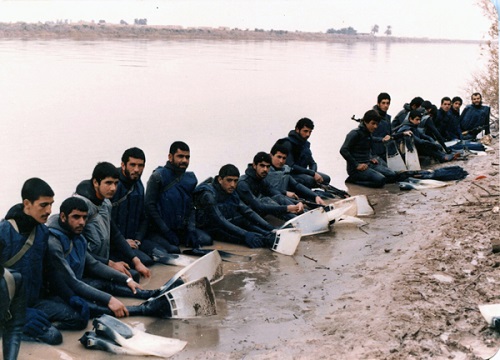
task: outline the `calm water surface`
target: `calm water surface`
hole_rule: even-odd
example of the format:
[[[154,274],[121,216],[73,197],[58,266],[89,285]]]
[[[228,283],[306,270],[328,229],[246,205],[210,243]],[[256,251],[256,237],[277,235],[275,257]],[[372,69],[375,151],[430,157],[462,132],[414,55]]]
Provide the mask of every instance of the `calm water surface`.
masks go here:
[[[181,139],[191,145],[191,167],[200,181],[215,174],[222,165],[233,162],[242,172],[257,151],[269,151],[276,139],[286,136],[299,118],[306,116],[314,120],[316,126],[310,141],[320,170],[332,175],[334,185],[344,188],[345,164],[338,151],[347,132],[357,125],[350,119],[353,114],[359,117],[375,104],[377,94],[383,91],[391,93],[392,103],[389,113],[395,115],[413,96],[421,96],[439,105],[440,97],[460,95],[468,104],[468,95],[464,90],[471,73],[479,68],[479,44],[412,44],[358,43],[348,44],[301,42],[119,41],[0,41],[0,139],[3,151],[3,175],[0,184],[0,217],[4,216],[10,206],[20,201],[20,189],[25,179],[36,176],[47,180],[56,192],[56,212],[61,201],[71,195],[79,181],[90,177],[94,165],[99,161],[110,161],[118,166],[124,149],[133,146],[142,147],[147,157],[144,183],[157,165],[164,165],[170,143]]]

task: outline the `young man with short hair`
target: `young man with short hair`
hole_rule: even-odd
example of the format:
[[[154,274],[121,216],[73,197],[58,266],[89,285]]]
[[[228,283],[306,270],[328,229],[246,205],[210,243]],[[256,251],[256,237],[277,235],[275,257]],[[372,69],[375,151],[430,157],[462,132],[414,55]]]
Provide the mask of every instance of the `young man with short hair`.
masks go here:
[[[295,200],[299,199],[298,195],[305,199],[320,205],[325,205],[324,201],[313,191],[295,180],[291,175],[291,168],[285,163],[288,155],[288,150],[283,144],[275,144],[271,150],[271,167],[265,181],[269,183],[271,187],[278,189],[281,193],[283,195]]]
[[[110,199],[114,196],[118,182],[119,174],[115,166],[108,162],[100,162],[94,168],[91,179],[82,181],[77,187],[75,196],[84,200],[88,207],[88,220],[83,233],[88,242],[88,248],[93,257],[99,261],[125,274],[130,277],[132,276],[130,270],[131,266],[141,275],[149,278],[151,274],[149,270],[134,253],[116,225],[111,218],[112,207]]]
[[[53,345],[60,344],[62,340],[62,334],[50,323],[57,320],[58,328],[63,329],[67,328],[68,323],[59,317],[57,305],[40,297],[43,280],[43,262],[46,252],[48,233],[45,223],[49,217],[54,199],[54,193],[50,186],[43,180],[38,178],[29,178],[23,185],[21,193],[22,203],[13,206],[6,215],[4,220],[0,221],[0,262],[4,267],[11,268],[22,275],[22,287],[25,295],[26,307],[26,318],[24,325],[23,332],[31,338]]]
[[[288,220],[303,212],[304,208],[302,203],[295,204],[278,190],[270,186],[268,182],[264,181],[270,171],[271,163],[271,157],[268,153],[260,152],[254,156],[252,164],[249,164],[245,172],[238,182],[237,188],[237,192],[242,201],[261,216],[273,215],[284,220]]]
[[[192,195],[197,183],[197,178],[193,172],[187,171],[190,161],[190,150],[187,144],[179,140],[171,144],[166,165],[155,169],[148,181],[145,198],[145,210],[149,225],[145,238],[155,243],[168,253],[180,253],[180,245],[195,247],[212,244],[209,236],[195,228],[195,217]]]
[[[395,116],[391,124],[392,131],[396,131],[400,125],[401,126],[403,124],[404,120],[408,118],[408,115],[411,110],[415,110],[419,109],[424,101],[425,100],[421,97],[418,96],[413,98],[409,104],[405,103],[402,110]]]
[[[240,174],[238,169],[233,164],[227,164],[220,169],[218,174],[212,182],[200,184],[194,191],[194,200],[196,207],[196,223],[197,227],[209,233],[214,239],[239,244],[245,244],[252,248],[265,247],[269,247],[273,245],[275,236],[271,231],[275,228],[262,218],[249,207],[242,202],[237,194],[236,189]]]
[[[464,132],[467,131],[467,133],[464,137],[464,139],[471,140],[475,140],[478,134],[484,130],[485,135],[490,135],[490,107],[482,104],[482,98],[481,94],[476,92],[472,94],[471,98],[472,104],[467,105],[462,113],[460,123],[461,130]]]
[[[88,212],[88,207],[85,201],[78,197],[71,197],[62,202],[60,209],[60,213],[51,217],[48,224],[50,233],[48,241],[47,269],[46,284],[52,295],[57,296],[63,300],[62,307],[73,308],[80,314],[81,320],[86,326],[90,317],[94,317],[104,314],[112,315],[118,318],[131,315],[162,316],[155,304],[154,309],[152,305],[125,306],[122,302],[110,294],[141,299],[147,299],[159,295],[159,290],[144,290],[130,277],[96,260],[87,250],[87,242],[83,235],[86,224]],[[170,307],[162,301],[158,300],[166,310]]]
[[[347,182],[369,187],[378,188],[383,187],[386,183],[395,181],[396,173],[381,163],[371,152],[372,134],[377,128],[380,121],[380,116],[378,112],[374,110],[369,110],[364,115],[357,129],[352,130],[348,133],[339,153],[343,156],[347,163],[347,171],[348,175]]]
[[[296,124],[295,129],[289,132],[288,137],[279,140],[276,142],[286,146],[288,150],[287,164],[292,169],[291,174],[297,181],[309,188],[315,188],[321,185],[328,185],[330,181],[330,177],[323,173],[318,172],[318,166],[313,157],[310,147],[310,143],[308,140],[311,135],[314,128],[314,124],[312,120],[308,118],[301,118]]]
[[[415,145],[417,149],[419,155],[425,155],[430,156],[434,158],[440,162],[445,162],[453,160],[459,157],[459,153],[453,154],[447,154],[442,150],[442,146],[436,142],[433,138],[418,130],[421,120],[421,116],[420,112],[416,110],[412,110],[409,115],[409,119],[407,123],[406,122],[399,128],[398,133],[402,133],[404,132],[411,131],[413,135]]]
[[[390,106],[391,101],[391,97],[388,93],[382,92],[377,97],[377,104],[372,108],[379,113],[381,119],[377,128],[372,135],[372,154],[376,156],[385,161],[386,161],[386,148],[384,143],[390,139],[391,131],[391,116],[387,113]]]
[[[116,191],[111,200],[112,206],[112,219],[115,223],[122,234],[125,238],[135,254],[141,261],[144,265],[149,266],[154,263],[152,259],[141,250],[141,244],[143,240],[144,230],[140,226],[145,226],[144,197],[144,187],[141,178],[143,173],[146,161],[144,152],[136,147],[128,149],[123,153],[119,170],[119,180]]]

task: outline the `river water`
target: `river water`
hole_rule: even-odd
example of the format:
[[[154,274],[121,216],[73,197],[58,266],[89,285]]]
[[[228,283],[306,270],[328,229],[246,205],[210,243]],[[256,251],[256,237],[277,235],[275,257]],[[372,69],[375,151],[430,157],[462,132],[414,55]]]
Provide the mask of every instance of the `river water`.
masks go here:
[[[183,140],[191,146],[191,168],[201,180],[217,173],[220,166],[232,162],[243,172],[255,153],[269,150],[276,140],[287,135],[300,117],[310,117],[316,124],[310,142],[320,170],[332,176],[334,185],[344,189],[345,163],[338,152],[345,135],[356,124],[350,119],[352,115],[360,117],[375,104],[378,92],[391,93],[392,103],[389,113],[394,115],[416,95],[438,104],[442,97],[460,95],[468,104],[468,95],[464,90],[472,72],[479,68],[479,44],[447,43],[331,43],[313,42],[149,41],[133,40],[89,41],[53,40],[1,40],[0,45],[0,138],[3,151],[0,212],[2,218],[11,205],[20,201],[20,189],[25,179],[38,176],[50,183],[56,194],[56,212],[61,201],[70,196],[80,181],[89,177],[97,161],[109,161],[119,166],[121,154],[127,147],[138,146],[144,150],[147,158],[144,183],[156,166],[165,164],[169,146],[174,140]]]

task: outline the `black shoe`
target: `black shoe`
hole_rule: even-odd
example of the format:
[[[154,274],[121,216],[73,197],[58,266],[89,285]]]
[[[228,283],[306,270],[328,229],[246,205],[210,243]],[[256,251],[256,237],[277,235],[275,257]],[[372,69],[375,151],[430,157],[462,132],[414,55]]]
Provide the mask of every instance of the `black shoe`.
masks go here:
[[[170,303],[168,301],[165,295],[163,295],[152,299],[150,299],[135,307],[134,311],[135,310],[140,312],[140,315],[164,318],[169,318],[172,316]],[[129,308],[129,314],[132,309]]]

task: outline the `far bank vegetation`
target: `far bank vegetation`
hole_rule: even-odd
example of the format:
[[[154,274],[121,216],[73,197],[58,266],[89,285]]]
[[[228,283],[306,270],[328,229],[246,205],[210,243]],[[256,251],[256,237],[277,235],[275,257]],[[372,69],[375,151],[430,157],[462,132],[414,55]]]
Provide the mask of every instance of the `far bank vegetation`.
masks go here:
[[[454,40],[439,40],[423,38],[409,38],[389,36],[391,31],[385,31],[386,36],[381,37],[375,36],[375,33],[359,33],[351,27],[337,31],[330,29],[324,33],[318,32],[308,32],[277,30],[226,28],[228,27],[211,28],[207,27],[187,28],[179,26],[157,26],[147,25],[147,19],[135,19],[134,24],[129,24],[123,20],[118,24],[111,24],[102,19],[96,22],[85,22],[71,23],[66,20],[62,21],[41,23],[27,23],[23,22],[11,23],[0,23],[0,39],[72,39],[76,40],[119,39],[183,40],[188,39],[225,40],[246,40],[250,41],[271,40],[321,41],[342,42],[365,41],[416,42],[458,42]]]

